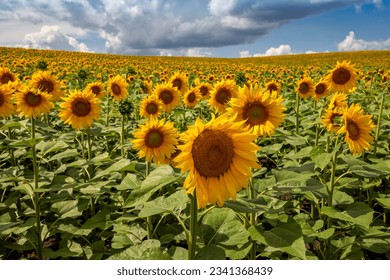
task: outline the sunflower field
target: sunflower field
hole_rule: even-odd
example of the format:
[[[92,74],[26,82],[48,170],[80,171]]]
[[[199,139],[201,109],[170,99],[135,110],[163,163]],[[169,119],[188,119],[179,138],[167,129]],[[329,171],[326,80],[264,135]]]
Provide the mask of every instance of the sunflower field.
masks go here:
[[[103,54],[9,48],[0,49],[0,259],[176,260],[189,259],[273,260],[302,259],[321,260],[390,259],[390,51],[346,52],[233,59],[212,58],[123,56]]]

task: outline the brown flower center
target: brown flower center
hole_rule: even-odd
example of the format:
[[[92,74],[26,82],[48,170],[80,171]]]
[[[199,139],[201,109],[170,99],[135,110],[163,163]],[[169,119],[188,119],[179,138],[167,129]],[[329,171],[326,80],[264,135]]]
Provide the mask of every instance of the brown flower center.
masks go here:
[[[351,74],[349,70],[343,67],[340,67],[334,71],[332,75],[332,79],[335,84],[342,85],[346,84],[350,79],[351,78]]]
[[[98,96],[101,92],[101,90],[99,86],[92,86],[91,89],[92,93],[96,95],[94,96]]]
[[[115,83],[114,82],[111,86],[111,91],[112,89],[113,94],[117,96],[121,94],[121,89],[119,85]]]
[[[72,102],[71,107],[71,109],[73,114],[79,117],[83,117],[88,115],[91,111],[91,105],[89,101],[87,99],[83,98],[77,98]]]
[[[0,81],[1,84],[5,84],[9,82],[9,81],[13,82],[15,80],[12,74],[10,73],[5,73],[1,76]]]
[[[173,100],[174,98],[172,92],[168,90],[163,90],[159,95],[159,100],[160,98],[165,105],[166,105],[170,104]]]
[[[269,113],[266,107],[262,104],[258,102],[254,103],[249,103],[244,106],[242,115],[243,119],[247,120],[246,122],[253,126],[265,123],[267,121],[269,117]]]
[[[54,87],[53,83],[51,81],[45,80],[43,80],[38,83],[38,87],[41,91],[45,92],[50,93],[53,91]]]
[[[157,104],[153,103],[150,103],[146,105],[146,108],[145,108],[148,114],[156,114],[158,112],[158,108]]]
[[[355,141],[359,139],[360,134],[360,130],[359,127],[354,121],[350,120],[347,122],[346,128],[348,132],[350,138]]]
[[[196,95],[192,92],[188,94],[187,99],[188,102],[191,103],[195,102],[196,98]]]
[[[163,133],[159,130],[157,129],[153,129],[155,130],[149,130],[146,134],[144,139],[145,143],[148,148],[156,148],[160,147],[163,143],[164,141],[164,137]]]
[[[172,83],[173,87],[175,87],[179,89],[180,90],[182,86],[182,81],[180,79],[176,78],[177,79],[174,79]]]
[[[194,140],[192,150],[192,155],[194,162],[194,166],[201,176],[206,177],[218,177],[226,172],[229,168],[232,162],[234,155],[234,149],[233,145],[232,140],[226,133],[221,131],[215,130],[206,129]]]
[[[321,83],[319,84],[317,84],[315,88],[315,94],[317,95],[321,95],[325,93],[326,89],[326,88],[325,84]]]
[[[4,93],[0,92],[0,108],[4,103],[5,99],[3,94]]]
[[[221,88],[216,94],[215,98],[216,102],[221,104],[224,105],[230,100],[231,96],[232,95],[230,91],[224,88]]]
[[[25,97],[25,101],[28,105],[30,107],[35,107],[39,106],[42,102],[42,96],[38,95],[36,95],[32,92],[28,92]]]
[[[209,92],[207,87],[205,86],[201,86],[199,89],[201,93],[201,94],[203,97],[208,95]]]
[[[270,84],[267,86],[267,90],[271,91],[269,92],[276,91],[278,90],[278,88],[276,84]]]
[[[308,84],[304,82],[303,84],[302,82],[299,86],[299,92],[302,94],[304,94],[308,93],[309,89],[309,85]]]

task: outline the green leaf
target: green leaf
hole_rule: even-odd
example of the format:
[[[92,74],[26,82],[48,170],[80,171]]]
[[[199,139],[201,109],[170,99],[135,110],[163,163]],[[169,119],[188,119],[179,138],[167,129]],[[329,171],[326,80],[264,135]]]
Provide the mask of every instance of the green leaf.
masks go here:
[[[140,187],[140,183],[135,174],[130,173],[126,175],[126,177],[122,180],[121,184],[115,187],[118,190],[131,190],[136,189]]]
[[[10,145],[14,147],[31,147],[37,144],[43,140],[43,138],[36,138],[32,139],[24,140],[19,140],[11,142]]]
[[[82,225],[81,229],[92,229],[99,228],[104,230],[110,227],[112,223],[110,220],[110,215],[111,211],[106,208],[105,208],[90,218]]]
[[[285,223],[279,222],[278,223],[275,228],[274,228],[269,231],[264,231],[261,227],[257,226],[251,226],[248,231],[252,239],[257,242],[271,247],[276,250],[288,253],[292,256],[302,259],[306,259],[306,250],[302,230],[299,224],[294,221]]]
[[[387,209],[390,209],[390,197],[386,198],[388,197],[384,198],[376,198],[376,199],[381,206]]]
[[[374,210],[370,208],[367,204],[360,202],[355,202],[348,205],[345,211],[340,211],[332,207],[326,206],[322,207],[322,213],[332,218],[333,218],[348,222],[368,228],[371,223],[373,219]]]
[[[39,151],[41,151],[43,155],[45,155],[51,152],[56,152],[62,150],[66,150],[64,149],[68,148],[68,144],[61,140],[57,140],[53,141],[47,141],[49,142],[43,141],[36,145],[36,149]]]
[[[200,249],[195,256],[195,260],[225,260],[226,258],[225,251],[221,248],[215,245],[206,245],[206,246]]]
[[[165,251],[161,247],[161,243],[157,240],[146,240],[138,245],[133,246],[120,253],[113,255],[108,258],[110,260],[168,260],[172,259],[170,255]]]
[[[262,197],[259,198],[251,200],[243,198],[242,199],[238,198],[234,201],[230,200],[225,202],[224,205],[225,206],[231,209],[236,212],[241,213],[256,213],[261,214],[268,210],[269,209],[268,202]]]
[[[65,151],[54,155],[48,159],[49,163],[51,161],[57,160],[61,160],[67,158],[75,157],[75,156],[79,155],[79,151],[78,153],[77,149],[70,149]]]
[[[232,246],[235,245],[240,247],[248,241],[249,235],[242,223],[238,219],[235,212],[233,210],[224,208],[214,208],[204,216],[203,221],[199,229],[200,234],[203,240],[206,245],[213,244],[217,244],[228,245]]]
[[[322,147],[318,146],[313,148],[312,149],[310,153],[310,157],[316,165],[317,166],[322,170],[324,169],[331,160],[332,158],[332,153],[327,153]]]
[[[101,171],[97,172],[96,176],[92,179],[96,179],[107,175],[112,172],[116,172],[125,171],[128,166],[132,165],[131,161],[127,159],[121,159],[109,167]]]
[[[133,207],[143,203],[147,201],[155,192],[164,187],[174,182],[178,179],[174,174],[173,168],[168,165],[162,165],[153,170],[141,184],[139,188],[133,190],[130,194],[125,204],[125,207]]]
[[[185,209],[189,200],[188,196],[182,188],[176,192],[168,197],[158,197],[157,199],[144,203],[144,206],[139,213],[138,216],[142,218],[167,212],[180,212]]]
[[[60,201],[52,204],[51,209],[51,210],[55,212],[62,218],[72,217],[73,218],[82,215],[82,210],[81,212],[78,208],[79,201],[77,200],[69,200],[67,201]]]

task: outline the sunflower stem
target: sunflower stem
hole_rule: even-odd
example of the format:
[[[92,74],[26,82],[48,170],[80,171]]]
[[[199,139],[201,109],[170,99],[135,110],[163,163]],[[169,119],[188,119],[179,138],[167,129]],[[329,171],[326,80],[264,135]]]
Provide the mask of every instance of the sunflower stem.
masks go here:
[[[124,115],[122,115],[121,128],[121,157],[124,158],[125,156],[124,149],[123,145],[124,147],[125,139],[125,124],[126,116]]]
[[[255,199],[255,190],[253,184],[253,180],[252,176],[249,180],[249,191],[250,199]],[[250,253],[250,258],[251,260],[255,260],[256,258],[256,254],[257,250],[256,241],[252,241],[252,245]],[[255,226],[256,224],[256,213],[250,213],[250,226]]]
[[[11,159],[11,163],[14,168],[16,166],[16,162],[13,148],[11,145],[9,148]],[[12,131],[10,127],[8,129],[8,136],[10,140],[13,138],[12,135]]]
[[[42,231],[41,225],[40,208],[40,200],[39,193],[35,192],[34,191],[33,198],[33,202],[35,210],[36,220],[36,224],[37,244],[36,251],[38,259],[43,259],[42,253],[42,249],[43,247],[41,235]],[[34,183],[34,190],[38,189],[38,170],[36,152],[36,147],[33,143],[32,148],[33,167]],[[31,117],[31,139],[34,140],[35,138],[35,118]]]
[[[153,229],[152,218],[153,217],[149,216],[147,218],[147,230],[148,228],[147,235],[148,239],[152,239],[153,235]],[[150,173],[151,163],[150,161],[146,161],[146,165],[145,178],[146,179]]]
[[[374,154],[375,156],[377,152],[378,142],[380,131],[380,125],[382,117],[382,115],[384,104],[385,96],[385,92],[383,92],[381,101],[380,106],[378,118],[376,130],[375,140],[374,147]]]
[[[298,92],[296,95],[296,111],[295,109],[296,113],[296,131],[295,129],[297,136],[299,132],[300,117],[299,119],[299,117],[300,111],[299,113],[300,99]]]
[[[188,259],[192,261],[195,257],[196,248],[197,230],[197,219],[198,211],[196,193],[196,189],[191,196],[190,194],[190,227],[188,243]]]

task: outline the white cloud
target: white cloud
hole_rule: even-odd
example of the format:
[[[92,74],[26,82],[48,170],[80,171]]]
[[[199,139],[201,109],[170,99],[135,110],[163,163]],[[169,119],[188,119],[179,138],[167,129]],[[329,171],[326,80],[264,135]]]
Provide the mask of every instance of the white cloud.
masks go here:
[[[84,52],[90,52],[89,48],[83,43],[78,42],[75,38],[67,35],[62,32],[59,26],[55,25],[50,26],[46,25],[41,28],[40,32],[29,33],[24,36],[23,44],[21,46],[29,48],[45,49],[66,50],[72,50]]]
[[[240,58],[245,58],[250,57],[252,56],[248,50],[243,50],[239,52]]]
[[[368,41],[361,39],[357,39],[354,32],[350,31],[348,35],[346,36],[344,40],[337,44],[338,50],[341,51],[347,51],[368,50],[379,50],[390,49],[390,38],[386,40],[380,41]]]

